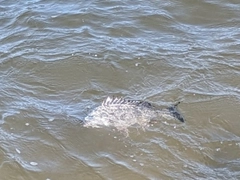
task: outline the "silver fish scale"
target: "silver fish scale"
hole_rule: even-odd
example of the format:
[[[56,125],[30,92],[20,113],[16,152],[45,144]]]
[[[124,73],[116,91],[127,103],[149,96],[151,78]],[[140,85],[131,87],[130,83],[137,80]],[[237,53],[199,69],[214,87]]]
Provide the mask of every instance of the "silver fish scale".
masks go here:
[[[87,127],[98,127],[105,126],[114,127],[120,131],[123,131],[128,132],[127,127],[135,125],[140,125],[143,129],[150,122],[153,120],[157,120],[162,117],[166,117],[166,118],[170,117],[173,118],[168,110],[157,110],[149,103],[142,101],[123,99],[125,98],[115,98],[109,97],[104,101],[103,101],[102,105],[96,108],[86,117],[85,116],[85,121],[84,126]]]

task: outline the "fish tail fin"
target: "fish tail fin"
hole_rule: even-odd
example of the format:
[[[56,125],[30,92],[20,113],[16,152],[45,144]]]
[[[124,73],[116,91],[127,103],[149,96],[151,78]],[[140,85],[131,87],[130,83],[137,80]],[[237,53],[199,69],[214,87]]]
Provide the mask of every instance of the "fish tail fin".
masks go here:
[[[177,119],[182,122],[186,121],[185,120],[184,118],[180,113],[177,108],[180,103],[181,102],[178,102],[176,103],[168,108],[168,109],[173,117]]]

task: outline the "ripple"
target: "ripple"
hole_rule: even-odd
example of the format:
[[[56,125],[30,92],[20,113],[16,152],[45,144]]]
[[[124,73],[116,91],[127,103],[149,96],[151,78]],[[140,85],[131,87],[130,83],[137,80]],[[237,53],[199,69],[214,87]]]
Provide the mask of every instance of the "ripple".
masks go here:
[[[12,179],[16,177],[23,179],[139,179],[177,179],[181,178],[196,179],[230,179],[239,177],[239,136],[239,66],[239,4],[234,2],[202,1],[191,2],[185,1],[141,1],[137,3],[130,1],[80,1],[52,1],[35,0],[18,2],[12,1],[2,1],[0,7],[1,36],[0,63],[1,100],[0,121],[0,154],[2,158],[0,169],[0,179]],[[187,122],[182,125],[167,121],[149,126],[146,130],[131,128],[129,137],[124,137],[112,128],[91,129],[82,127],[80,121],[108,95],[126,96],[130,98],[148,100],[160,105],[169,105],[181,100],[180,108]]]

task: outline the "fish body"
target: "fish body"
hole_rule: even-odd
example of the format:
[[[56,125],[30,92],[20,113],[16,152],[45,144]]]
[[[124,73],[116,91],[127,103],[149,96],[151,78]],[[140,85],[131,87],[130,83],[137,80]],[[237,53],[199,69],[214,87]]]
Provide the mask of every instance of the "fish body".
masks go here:
[[[114,127],[120,131],[127,131],[127,128],[134,125],[138,125],[144,128],[146,126],[150,123],[157,121],[164,118],[168,118],[177,119],[184,123],[184,120],[180,113],[177,110],[177,106],[179,103],[164,109],[160,109],[148,102],[144,101],[113,97],[107,97],[100,106],[96,107],[84,120],[84,127],[99,127],[103,126]]]

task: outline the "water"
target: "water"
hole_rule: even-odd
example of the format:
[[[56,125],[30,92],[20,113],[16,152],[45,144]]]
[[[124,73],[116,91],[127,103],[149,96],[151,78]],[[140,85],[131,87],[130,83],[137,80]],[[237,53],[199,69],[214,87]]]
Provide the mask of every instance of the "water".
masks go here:
[[[240,64],[239,60],[240,34],[240,6],[238,1],[218,1],[214,0],[194,1],[183,0],[179,1],[141,1],[137,3],[132,1],[59,1],[49,1],[36,0],[32,1],[1,1],[0,6],[0,84],[0,179],[32,180],[101,179],[240,179],[240,114],[239,110],[240,100]],[[128,138],[112,128],[87,128],[82,126],[80,121],[109,95],[116,95],[153,102],[159,105],[170,105],[181,100],[179,108],[187,121],[183,124],[168,120],[164,120],[145,129],[130,128]]]

